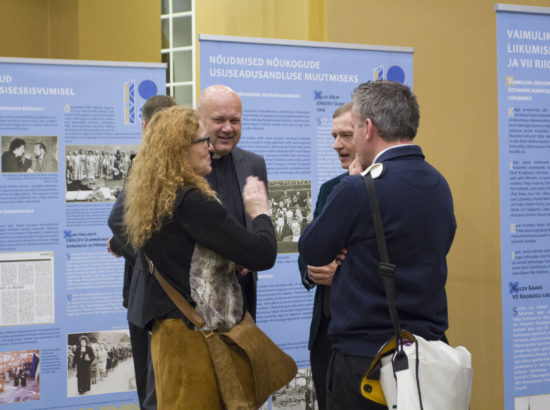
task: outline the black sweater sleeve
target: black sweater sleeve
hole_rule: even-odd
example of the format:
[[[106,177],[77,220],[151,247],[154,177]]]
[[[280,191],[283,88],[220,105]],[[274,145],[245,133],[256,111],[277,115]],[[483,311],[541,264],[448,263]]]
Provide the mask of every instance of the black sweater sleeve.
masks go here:
[[[274,265],[277,254],[276,240],[272,223],[268,215],[263,214],[256,217],[252,222],[253,232],[249,232],[230,215],[226,211],[220,203],[213,199],[206,198],[199,190],[194,189],[186,192],[184,196],[177,206],[175,214],[176,220],[194,241],[228,259],[251,270],[257,271],[269,269]]]

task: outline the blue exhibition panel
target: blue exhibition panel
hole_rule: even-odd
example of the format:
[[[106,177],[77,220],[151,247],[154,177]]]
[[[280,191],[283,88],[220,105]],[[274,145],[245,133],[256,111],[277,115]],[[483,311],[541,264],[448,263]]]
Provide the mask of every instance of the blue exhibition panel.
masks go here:
[[[0,58],[0,142],[2,150],[2,171],[0,175],[0,332],[0,403],[22,409],[73,408],[138,408],[125,309],[122,305],[123,262],[107,253],[106,244],[110,234],[106,221],[128,169],[129,155],[137,149],[141,134],[141,109],[147,98],[165,90],[165,64],[153,64]],[[79,337],[88,337],[96,359],[88,377],[79,376],[78,355]],[[89,389],[79,393],[79,383],[89,384]],[[11,150],[23,140],[23,150]]]

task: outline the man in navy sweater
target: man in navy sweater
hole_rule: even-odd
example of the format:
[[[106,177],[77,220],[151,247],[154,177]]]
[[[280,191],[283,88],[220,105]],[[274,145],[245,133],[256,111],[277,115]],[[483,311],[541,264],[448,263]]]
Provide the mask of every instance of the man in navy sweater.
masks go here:
[[[353,93],[352,121],[358,162],[365,171],[372,163],[383,163],[383,172],[374,181],[382,216],[390,261],[396,265],[396,303],[402,328],[430,340],[441,340],[448,326],[447,303],[445,288],[447,273],[446,256],[453,240],[456,228],[451,192],[443,176],[424,160],[424,156],[419,146],[413,145],[419,122],[419,110],[416,98],[409,88],[401,84],[388,81],[362,83]],[[334,351],[327,375],[327,401],[329,409],[384,409],[385,407],[368,401],[360,394],[361,379],[379,348],[393,335],[384,289],[377,269],[379,258],[366,186],[362,175],[354,175],[343,179],[332,191],[322,212],[302,234],[299,243],[299,252],[308,265],[323,266],[337,259],[344,259],[332,281],[330,302],[331,320],[328,332]]]
[[[310,351],[310,362],[319,410],[326,410],[326,374],[332,351],[331,344],[327,334],[328,326],[330,322],[330,288],[337,265],[335,261],[323,266],[317,266],[307,265],[300,255],[298,261],[302,282],[305,288],[309,290],[316,287],[308,347]],[[333,115],[332,135],[334,139],[333,149],[338,153],[342,168],[347,170],[355,159],[355,147],[353,139],[353,129],[351,121],[352,102],[338,106]],[[313,216],[314,220],[320,214],[332,189],[346,176],[348,176],[348,171],[324,182],[320,188]]]

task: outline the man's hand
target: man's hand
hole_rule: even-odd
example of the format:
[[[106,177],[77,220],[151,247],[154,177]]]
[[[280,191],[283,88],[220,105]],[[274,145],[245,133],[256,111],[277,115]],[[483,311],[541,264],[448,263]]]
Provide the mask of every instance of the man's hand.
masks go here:
[[[349,175],[357,175],[364,171],[364,170],[359,160],[358,154],[356,154],[355,158],[351,163],[348,168]]]
[[[347,255],[347,249],[342,249],[337,255],[335,259],[335,263],[339,266],[341,266],[345,259]]]
[[[338,266],[336,262],[334,261],[329,264],[324,266],[318,267],[313,266],[309,265],[307,267],[309,276],[312,281],[320,285],[331,286],[334,274]]]
[[[113,255],[115,257],[119,258],[122,256],[120,255],[119,255],[112,251],[111,246],[110,248],[110,243],[112,238],[109,238],[108,242],[107,243],[107,251]]]
[[[241,274],[239,275],[245,276],[252,271],[240,265],[235,264],[235,270]]]

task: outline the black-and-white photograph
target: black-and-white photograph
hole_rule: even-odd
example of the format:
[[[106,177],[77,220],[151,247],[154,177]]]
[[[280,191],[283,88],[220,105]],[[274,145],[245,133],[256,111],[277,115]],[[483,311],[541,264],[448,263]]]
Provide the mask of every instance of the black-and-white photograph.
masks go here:
[[[305,368],[303,369],[299,369],[295,378],[287,385],[275,393],[271,397],[271,410],[318,410],[318,405],[316,396],[316,392],[314,387],[312,373],[310,368]]]
[[[269,181],[269,205],[271,218],[274,226],[277,240],[278,253],[297,253],[297,242],[302,232],[312,219],[311,180],[278,180],[274,181]]]
[[[514,398],[514,410],[546,410],[550,408],[550,394],[539,394],[541,395],[536,395],[517,397]]]
[[[65,149],[66,173],[66,202],[104,202],[115,201],[118,194],[122,188],[130,167],[132,158],[137,153],[138,145],[68,145]]]
[[[21,350],[17,351],[0,352],[0,404],[32,401],[40,399],[40,355],[39,350]]]
[[[68,366],[67,375],[67,397],[122,392],[135,390],[136,388],[129,333],[128,329],[127,330],[105,331],[69,334],[67,349]]]
[[[1,160],[1,168],[3,173],[58,173],[58,136],[1,136],[1,142],[2,157]]]

